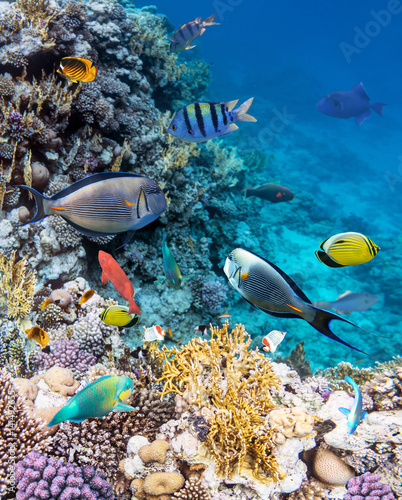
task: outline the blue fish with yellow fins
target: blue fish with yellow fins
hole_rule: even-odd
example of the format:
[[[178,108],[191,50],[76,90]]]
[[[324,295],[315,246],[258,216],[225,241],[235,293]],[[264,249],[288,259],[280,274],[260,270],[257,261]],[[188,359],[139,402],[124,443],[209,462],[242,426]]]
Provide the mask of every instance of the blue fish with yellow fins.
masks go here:
[[[59,424],[64,421],[81,422],[89,418],[100,418],[108,414],[112,411],[117,412],[125,412],[135,410],[135,408],[124,403],[131,395],[133,391],[134,383],[130,377],[106,375],[89,384],[71,398],[63,408],[58,412],[55,415],[49,423],[48,427]]]
[[[338,268],[353,265],[357,265],[368,262],[376,256],[380,249],[375,243],[363,234],[354,232],[345,232],[333,236],[322,242],[320,246],[321,250],[317,250],[315,253],[319,261],[332,268]]]
[[[182,277],[179,267],[177,263],[166,244],[165,237],[163,235],[162,251],[165,276],[162,280],[155,281],[154,283],[158,285],[164,283],[165,279],[170,287],[175,289],[179,289],[183,280],[188,280],[195,276],[193,275]]]
[[[129,308],[125,306],[117,305],[113,305],[104,309],[99,315],[100,319],[106,324],[123,328],[129,328],[135,325],[139,322],[140,317],[136,314],[129,314]]]
[[[339,411],[348,417],[347,426],[347,433],[352,434],[354,433],[359,423],[367,417],[368,413],[365,411],[363,411],[363,401],[362,394],[359,387],[349,376],[345,376],[344,380],[350,384],[351,384],[354,390],[355,398],[353,408],[350,410],[346,408],[340,407]]]
[[[257,120],[247,113],[252,103],[254,98],[250,98],[234,110],[238,100],[223,102],[213,102],[201,101],[186,106],[177,112],[173,118],[167,130],[170,134],[184,141],[197,143],[202,142],[231,133],[239,128],[234,122],[256,122]]]
[[[28,190],[33,194],[36,204],[36,215],[25,224],[29,224],[40,221],[49,215],[60,215],[72,226],[78,231],[87,236],[97,237],[128,232],[124,245],[132,238],[136,231],[157,219],[167,208],[166,200],[163,192],[156,182],[146,177],[132,173],[114,172],[105,172],[92,175],[76,182],[52,196],[48,199],[31,187],[23,185],[15,186]]]

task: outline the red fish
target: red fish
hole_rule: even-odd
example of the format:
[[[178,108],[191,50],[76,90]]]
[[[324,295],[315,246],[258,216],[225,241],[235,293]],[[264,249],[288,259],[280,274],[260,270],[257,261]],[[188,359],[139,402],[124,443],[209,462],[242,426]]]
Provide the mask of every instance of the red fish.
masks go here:
[[[140,315],[141,313],[139,308],[134,301],[134,287],[124,271],[113,257],[109,254],[100,250],[98,254],[98,259],[103,272],[101,279],[102,284],[106,284],[110,280],[120,295],[130,304],[128,313]]]

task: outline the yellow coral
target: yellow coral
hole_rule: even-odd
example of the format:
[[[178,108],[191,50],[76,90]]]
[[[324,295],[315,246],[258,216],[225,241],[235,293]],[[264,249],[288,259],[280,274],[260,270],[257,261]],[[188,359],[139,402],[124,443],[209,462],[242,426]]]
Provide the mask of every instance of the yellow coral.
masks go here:
[[[16,252],[14,251],[7,255],[3,252],[0,253],[0,301],[2,295],[7,305],[8,317],[19,320],[27,315],[31,309],[34,295],[34,287],[36,283],[35,275],[37,271],[30,271],[27,268],[29,263],[25,257],[16,263]]]
[[[165,361],[162,377],[157,381],[163,381],[162,397],[172,391],[181,395],[186,394],[185,399],[204,415],[208,412],[209,431],[206,438],[205,445],[216,462],[217,472],[227,478],[244,470],[260,480],[278,479],[280,475],[277,463],[272,453],[274,432],[264,427],[265,418],[274,405],[271,400],[270,389],[279,385],[279,380],[274,374],[269,359],[257,351],[250,350],[251,339],[244,329],[244,325],[237,325],[230,333],[227,321],[221,328],[211,326],[211,339],[207,341],[196,337],[179,349],[175,347],[170,349],[165,346],[159,356]]]

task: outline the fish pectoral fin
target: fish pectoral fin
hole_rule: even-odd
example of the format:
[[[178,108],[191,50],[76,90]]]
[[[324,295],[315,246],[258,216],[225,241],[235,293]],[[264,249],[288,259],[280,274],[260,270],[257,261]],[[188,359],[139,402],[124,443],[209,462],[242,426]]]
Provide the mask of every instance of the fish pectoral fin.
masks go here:
[[[223,136],[231,133],[237,130],[238,130],[239,127],[236,124],[232,123],[231,122],[220,134],[220,136]]]
[[[101,278],[101,282],[104,286],[109,280],[109,278],[105,272],[102,272]]]
[[[136,231],[128,231],[125,239],[123,243],[123,244],[116,248],[116,250],[117,250],[125,246],[133,237],[135,235]]]
[[[112,411],[117,412],[124,412],[131,411],[135,410],[135,408],[127,404],[123,403],[119,401],[112,409]]]
[[[185,50],[189,50],[195,48],[195,45],[190,45],[188,46],[187,47],[186,45]]]
[[[163,278],[163,279],[155,281],[154,280],[154,284],[159,285],[163,284],[165,282],[166,278]]]
[[[186,281],[191,279],[196,276],[194,275],[190,275],[188,276],[182,276],[179,278],[183,281]]]
[[[367,419],[366,418],[368,417],[368,412],[364,411],[363,413],[362,411],[361,420]]]
[[[350,414],[350,410],[346,408],[342,407],[338,408],[338,410],[343,414],[347,416]]]

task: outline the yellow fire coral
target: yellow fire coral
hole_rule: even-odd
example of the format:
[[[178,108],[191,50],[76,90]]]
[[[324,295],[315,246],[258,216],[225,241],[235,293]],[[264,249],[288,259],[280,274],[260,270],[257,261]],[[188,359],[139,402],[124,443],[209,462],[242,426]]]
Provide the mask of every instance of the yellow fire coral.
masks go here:
[[[175,347],[171,349],[164,347],[159,355],[165,362],[162,376],[158,381],[164,381],[162,396],[172,392],[185,395],[185,400],[196,406],[210,427],[204,443],[216,463],[217,473],[229,478],[244,471],[261,481],[280,478],[279,469],[272,451],[274,433],[265,424],[267,415],[274,405],[271,399],[270,389],[278,386],[279,380],[274,374],[269,359],[259,352],[250,349],[251,339],[244,329],[243,325],[237,325],[230,333],[228,321],[220,329],[211,327],[211,339],[207,341],[195,338],[179,349]]]
[[[16,253],[14,250],[10,255],[6,255],[4,252],[0,252],[0,305],[2,301],[6,303],[8,316],[14,319],[24,318],[28,314],[31,309],[34,295],[34,287],[36,283],[35,275],[37,271],[30,271],[27,268],[29,263],[25,257],[16,263]]]

